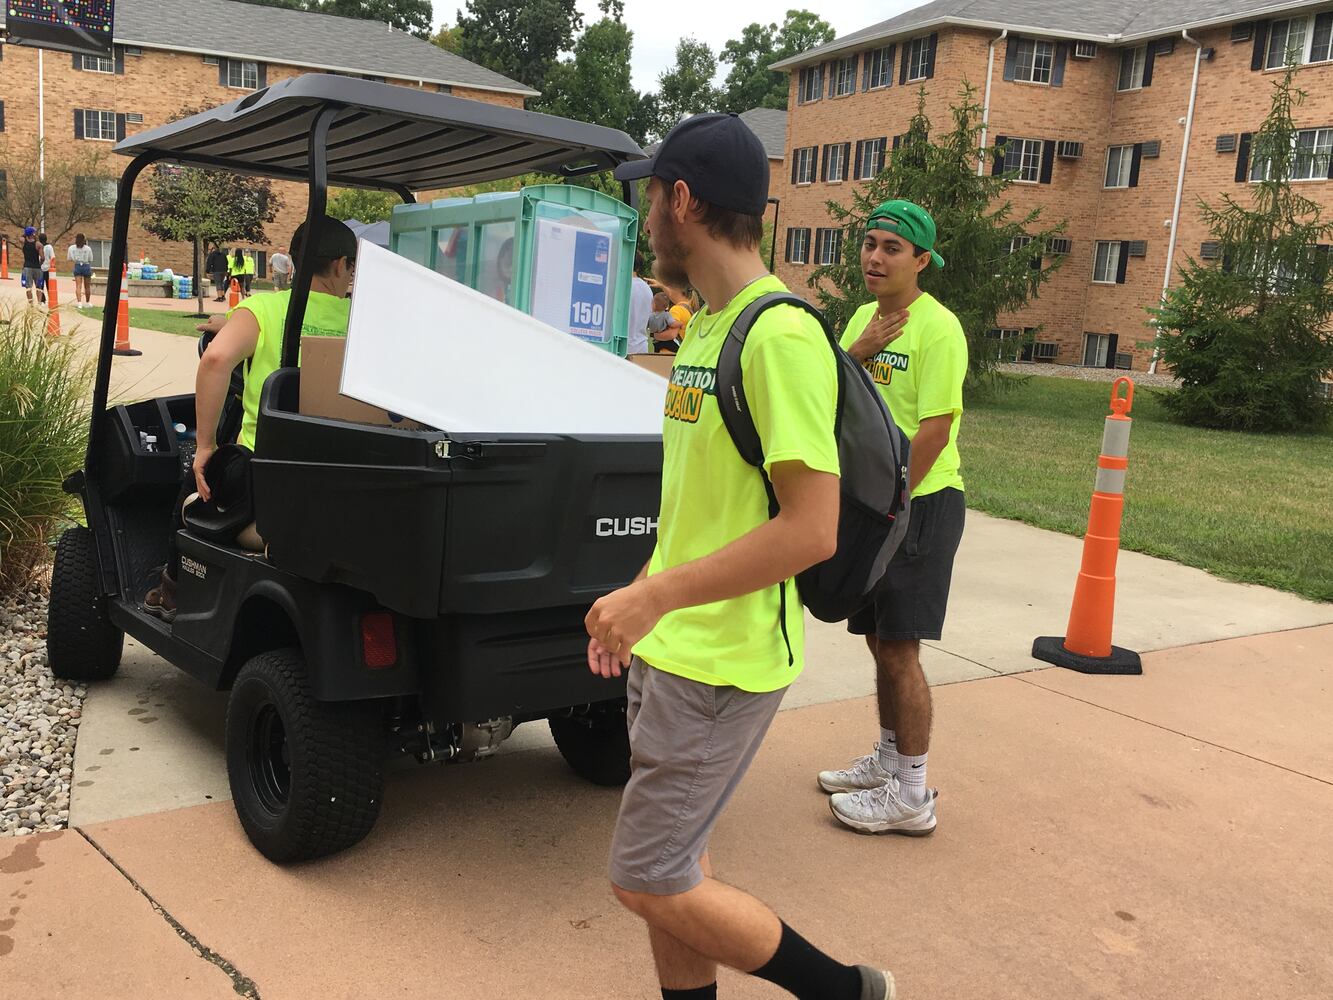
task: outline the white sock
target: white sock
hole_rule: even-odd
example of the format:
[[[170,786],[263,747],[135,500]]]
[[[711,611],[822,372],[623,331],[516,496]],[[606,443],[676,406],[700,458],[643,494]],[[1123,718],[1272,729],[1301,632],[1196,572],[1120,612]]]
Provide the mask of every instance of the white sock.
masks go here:
[[[896,773],[900,787],[900,795],[907,804],[915,807],[925,804],[928,793],[926,788],[927,754],[917,756],[899,755]]]
[[[881,727],[881,735],[878,747],[878,760],[881,766],[891,774],[896,773],[899,766],[899,757],[896,746],[896,738],[894,730]]]

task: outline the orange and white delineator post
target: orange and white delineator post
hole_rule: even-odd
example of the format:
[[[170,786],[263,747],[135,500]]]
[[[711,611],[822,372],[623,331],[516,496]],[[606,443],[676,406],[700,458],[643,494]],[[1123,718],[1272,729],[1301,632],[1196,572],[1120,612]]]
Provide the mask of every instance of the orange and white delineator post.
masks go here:
[[[238,278],[232,278],[230,281],[228,295],[228,309],[233,310],[239,305],[240,299],[240,284]]]
[[[129,333],[129,296],[127,265],[123,269],[120,295],[117,312],[117,320],[116,337],[113,354],[119,356],[141,356],[142,351],[131,348]],[[105,310],[109,305],[109,300],[103,304]],[[110,286],[108,280],[108,299]]]
[[[1127,377],[1116,378],[1111,390],[1111,412],[1106,420],[1080,570],[1074,594],[1066,637],[1040,637],[1034,641],[1032,655],[1037,659],[1084,673],[1107,674],[1142,674],[1140,654],[1111,644],[1116,584],[1115,574],[1123,510],[1123,497],[1128,455],[1134,382]]]
[[[59,336],[61,332],[60,316],[58,311],[57,262],[54,258],[47,273],[46,288],[48,313],[47,332],[48,336]]]
[[[8,250],[9,242],[7,237],[0,239],[0,280],[9,280]]]

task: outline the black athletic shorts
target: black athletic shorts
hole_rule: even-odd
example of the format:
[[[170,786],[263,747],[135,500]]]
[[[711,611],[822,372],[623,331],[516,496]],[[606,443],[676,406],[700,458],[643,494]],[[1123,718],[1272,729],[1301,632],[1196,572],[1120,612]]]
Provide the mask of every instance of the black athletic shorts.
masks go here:
[[[963,492],[953,487],[913,499],[907,534],[876,590],[873,602],[848,620],[848,631],[855,635],[873,635],[886,640],[940,640],[945,617],[954,559],[963,531],[966,506]]]

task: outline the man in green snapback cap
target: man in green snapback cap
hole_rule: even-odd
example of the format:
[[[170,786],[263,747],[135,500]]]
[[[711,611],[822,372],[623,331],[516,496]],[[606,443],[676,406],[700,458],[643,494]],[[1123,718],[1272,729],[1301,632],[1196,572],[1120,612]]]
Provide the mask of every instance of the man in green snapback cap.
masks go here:
[[[941,639],[954,557],[962,535],[965,507],[957,439],[963,408],[962,387],[967,368],[967,342],[956,315],[918,286],[918,277],[927,267],[944,267],[944,260],[934,249],[937,229],[930,214],[912,202],[892,199],[875,208],[868,219],[860,254],[866,287],[875,298],[855,312],[842,339],[843,347],[868,369],[898,425],[912,441],[909,473],[912,502],[908,533],[876,591],[873,602],[847,622],[850,633],[864,635],[875,662],[881,734],[876,750],[841,770],[820,772],[819,784],[832,795],[830,806],[835,816],[846,825],[865,832],[927,835],[936,825],[934,793],[926,786],[926,764],[932,713],[931,695],[919,659],[920,641]]]

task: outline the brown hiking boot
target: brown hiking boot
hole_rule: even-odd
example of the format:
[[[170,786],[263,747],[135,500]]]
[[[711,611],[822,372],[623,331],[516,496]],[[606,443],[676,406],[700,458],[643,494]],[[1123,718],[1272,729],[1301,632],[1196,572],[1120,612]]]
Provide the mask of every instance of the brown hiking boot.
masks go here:
[[[176,597],[176,582],[169,574],[165,566],[161,571],[159,584],[148,592],[145,597],[143,607],[146,612],[159,618],[168,623],[173,622],[177,612]]]

